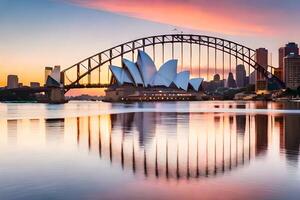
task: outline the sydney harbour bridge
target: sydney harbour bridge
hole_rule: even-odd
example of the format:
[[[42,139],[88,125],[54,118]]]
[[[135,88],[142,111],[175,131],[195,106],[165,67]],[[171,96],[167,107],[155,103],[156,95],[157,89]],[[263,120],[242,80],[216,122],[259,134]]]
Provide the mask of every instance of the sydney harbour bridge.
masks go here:
[[[235,42],[220,38],[202,35],[182,34],[167,34],[147,37],[134,40],[118,45],[91,56],[67,68],[62,71],[62,82],[66,92],[73,88],[107,88],[111,83],[111,74],[109,70],[109,65],[115,65],[122,66],[122,60],[125,58],[134,61],[138,50],[142,50],[148,53],[153,59],[155,63],[159,66],[169,59],[177,59],[179,64],[180,71],[189,69],[192,77],[201,77],[208,81],[212,79],[213,75],[219,74],[221,79],[226,79],[229,72],[234,72],[237,65],[242,64],[245,66],[248,77],[252,72],[256,71],[264,76],[269,82],[275,82],[280,88],[284,87],[284,83],[279,78],[274,75],[274,67],[270,66],[265,67],[256,62],[256,50]]]
[[[263,77],[270,83],[274,84],[279,88],[284,88],[285,84],[280,79],[274,75],[275,68],[271,66],[263,66],[256,61],[256,50],[235,42],[220,38],[204,35],[182,34],[167,34],[165,35],[159,35],[141,38],[123,43],[91,56],[61,71],[60,76],[60,87],[56,88],[50,87],[46,85],[39,88],[20,88],[12,89],[14,93],[24,94],[45,92],[49,98],[49,102],[53,102],[60,101],[69,90],[77,88],[106,88],[113,84],[113,77],[109,69],[110,65],[122,66],[122,60],[125,58],[134,62],[137,55],[138,50],[144,51],[151,56],[156,66],[160,66],[169,59],[178,59],[178,72],[186,70],[190,71],[191,78],[204,78],[205,82],[213,79],[214,75],[218,74],[221,80],[226,80],[229,72],[235,73],[237,65],[244,65],[247,77],[254,73],[259,74]]]

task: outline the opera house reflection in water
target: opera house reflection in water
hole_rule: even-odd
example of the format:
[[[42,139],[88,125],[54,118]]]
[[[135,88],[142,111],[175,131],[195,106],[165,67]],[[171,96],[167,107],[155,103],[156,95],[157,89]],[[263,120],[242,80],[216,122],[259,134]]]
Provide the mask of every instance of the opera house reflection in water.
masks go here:
[[[153,177],[171,179],[185,179],[217,176],[233,170],[247,166],[252,159],[259,156],[264,156],[270,145],[275,149],[287,150],[286,157],[289,161],[298,162],[298,155],[300,140],[299,134],[294,134],[300,132],[300,117],[296,115],[283,116],[279,115],[240,115],[225,113],[206,114],[202,113],[170,113],[139,112],[135,113],[110,114],[97,116],[59,119],[33,120],[7,120],[8,143],[16,142],[18,137],[16,129],[39,129],[39,133],[33,137],[43,138],[43,133],[47,145],[58,144],[75,146],[79,149],[99,154],[100,159],[117,166],[128,172],[147,177]]]

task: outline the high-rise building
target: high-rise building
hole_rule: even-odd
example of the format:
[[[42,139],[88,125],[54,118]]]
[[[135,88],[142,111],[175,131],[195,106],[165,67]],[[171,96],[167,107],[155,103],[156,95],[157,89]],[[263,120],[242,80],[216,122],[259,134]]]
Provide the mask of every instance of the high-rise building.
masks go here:
[[[291,54],[284,58],[284,73],[285,77],[284,78],[286,85],[287,88],[296,89],[300,86],[300,57],[299,55],[295,55]]]
[[[283,69],[283,65],[285,64],[283,64],[284,60],[285,55],[286,57],[285,52],[285,47],[280,47],[278,53],[278,60],[279,58],[278,63],[278,67],[279,69]]]
[[[284,58],[289,55],[293,55],[298,56],[299,54],[299,49],[297,44],[293,42],[291,42],[287,44],[285,45],[287,46],[279,48],[279,67],[275,72],[275,76],[276,76],[282,80],[285,81],[285,77],[286,77],[284,73],[285,73],[284,64],[285,66]]]
[[[299,49],[297,44],[293,42],[289,42],[291,43],[286,44],[285,48],[284,53],[285,56],[293,54],[294,55],[299,55]]]
[[[52,72],[53,68],[51,67],[45,67],[45,84],[46,84],[48,77]]]
[[[266,70],[267,70],[268,66],[268,50],[264,48],[258,48],[260,49],[256,49],[256,62]],[[261,72],[257,71],[256,72],[256,91],[266,91],[267,89],[267,81],[263,74]]]
[[[256,49],[256,62],[260,65],[267,70],[268,64],[268,50],[264,48],[258,48],[260,49]],[[256,70],[257,75],[256,76],[256,80],[265,80],[265,78],[263,74],[257,71]]]
[[[240,87],[245,87],[246,72],[245,67],[244,65],[237,65],[236,70],[236,81],[237,87],[242,88]]]
[[[18,88],[19,87],[18,76],[16,75],[8,75],[7,78],[7,88],[10,89]]]
[[[233,76],[232,72],[229,72],[227,82],[227,87],[230,88],[236,88],[236,82]]]

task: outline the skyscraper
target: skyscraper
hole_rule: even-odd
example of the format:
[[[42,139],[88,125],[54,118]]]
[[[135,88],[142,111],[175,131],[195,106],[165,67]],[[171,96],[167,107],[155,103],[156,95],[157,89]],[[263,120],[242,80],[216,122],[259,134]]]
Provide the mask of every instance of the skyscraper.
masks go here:
[[[45,67],[45,84],[46,84],[48,76],[52,73],[53,68],[51,67]]]
[[[281,47],[280,49],[279,47],[278,58],[279,58],[278,63],[278,69],[277,67],[274,71],[274,75],[282,80],[284,80],[283,74],[284,58],[286,56],[285,53],[285,48],[287,47]]]
[[[289,55],[293,55],[298,56],[299,54],[299,49],[297,44],[293,42],[291,42],[287,44],[285,45],[287,46],[279,48],[279,68],[276,70],[275,75],[280,78],[281,78],[281,80],[285,81],[285,76],[286,78],[285,71],[284,67],[285,65],[284,58]]]
[[[227,82],[227,87],[232,88],[236,88],[236,81],[234,79],[232,72],[229,72]]]
[[[258,48],[260,49],[256,49],[256,62],[267,70],[268,64],[268,50],[264,48]],[[265,80],[265,79],[264,75],[260,73],[257,70],[256,72],[257,74],[256,79],[259,80]]]
[[[286,85],[286,87],[293,89],[297,89],[300,85],[300,56],[298,55],[289,54],[289,55],[284,58],[284,73],[285,77],[284,78]]]
[[[293,42],[291,42],[287,44],[286,43],[285,47],[280,47],[278,51],[278,67],[275,71],[275,76],[276,76],[282,80],[284,81],[285,77],[284,72],[284,57],[285,57],[291,54],[296,56],[299,55],[299,49],[297,44]]]
[[[293,42],[289,42],[291,43],[286,44],[285,48],[284,53],[285,56],[293,54],[295,55],[299,55],[299,49],[297,44]]]
[[[237,87],[242,88],[240,87],[245,87],[246,72],[245,67],[244,65],[237,65],[236,70],[236,81]]]
[[[19,86],[18,80],[18,76],[16,75],[8,75],[7,78],[7,88],[10,89],[18,88]]]
[[[279,59],[278,62],[278,67],[282,69],[284,68],[284,57],[286,57],[286,56],[291,54],[295,55],[299,55],[299,49],[297,44],[293,42],[291,42],[287,44],[286,43],[285,47],[280,47],[278,53],[279,54],[278,59]]]
[[[267,70],[268,66],[268,50],[264,48],[258,48],[260,49],[256,49],[256,62],[266,70]],[[266,91],[267,89],[267,81],[263,74],[258,71],[256,71],[256,91]]]
[[[286,56],[285,53],[285,47],[280,47],[278,53],[278,60],[279,58],[278,63],[278,67],[279,69],[283,69],[283,68],[284,57]]]

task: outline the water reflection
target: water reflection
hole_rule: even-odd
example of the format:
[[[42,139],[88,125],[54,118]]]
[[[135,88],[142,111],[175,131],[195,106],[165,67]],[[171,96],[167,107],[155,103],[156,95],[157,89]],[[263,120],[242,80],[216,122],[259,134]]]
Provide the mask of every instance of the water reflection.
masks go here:
[[[17,120],[7,120],[7,126],[10,128],[7,130],[8,134],[8,142],[11,144],[16,144],[17,142],[17,132],[18,128],[17,124],[18,126]]]
[[[298,116],[290,116],[285,118],[284,119],[284,129],[283,133],[284,137],[284,142],[286,153],[287,159],[295,163],[298,163],[298,157],[299,157],[297,153],[298,153],[300,145],[300,121]]]
[[[88,117],[44,120],[4,120],[0,121],[2,129],[5,133],[1,133],[1,139],[6,132],[8,145],[23,143],[21,135],[26,134],[27,142],[35,141],[48,146],[62,144],[67,147],[75,145],[79,150],[86,150],[91,153],[99,154],[100,159],[121,167],[124,171],[148,177],[183,179],[206,177],[211,177],[222,174],[240,167],[245,167],[254,157],[265,156],[270,147],[284,151],[288,162],[292,164],[298,164],[300,140],[300,115],[247,115],[188,113],[164,113],[142,112],[140,113],[129,113],[105,115]],[[41,138],[38,141],[27,138]]]
[[[46,119],[45,122],[45,128],[46,142],[49,143],[63,143],[64,141],[64,119]]]

